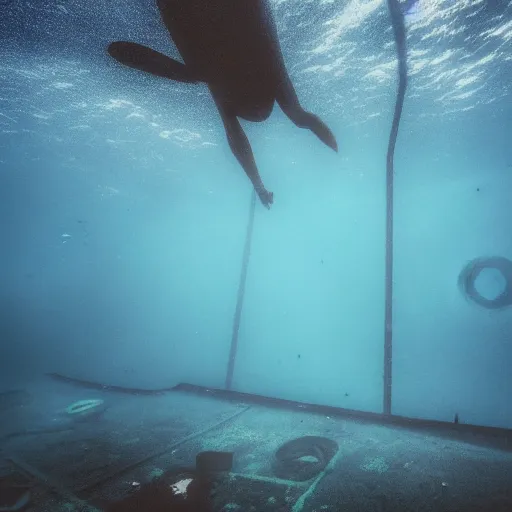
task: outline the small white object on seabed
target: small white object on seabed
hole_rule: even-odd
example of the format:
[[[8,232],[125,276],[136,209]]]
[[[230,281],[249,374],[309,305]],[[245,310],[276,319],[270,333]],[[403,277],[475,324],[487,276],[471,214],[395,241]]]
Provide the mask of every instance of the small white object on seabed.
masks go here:
[[[171,486],[172,491],[176,494],[181,494],[186,496],[186,492],[189,485],[192,481],[191,477],[190,479],[184,479],[172,485]]]

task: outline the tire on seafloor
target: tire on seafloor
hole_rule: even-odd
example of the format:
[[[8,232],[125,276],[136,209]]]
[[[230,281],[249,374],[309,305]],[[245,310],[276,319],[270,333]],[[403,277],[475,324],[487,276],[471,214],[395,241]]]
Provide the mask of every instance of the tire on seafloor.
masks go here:
[[[334,441],[327,438],[315,436],[306,436],[294,439],[285,443],[276,451],[273,469],[274,473],[278,478],[296,481],[306,481],[316,476],[323,471],[338,450],[338,444]]]
[[[93,418],[97,417],[103,413],[106,409],[104,401],[100,399],[89,399],[85,400],[80,400],[69,405],[65,410],[66,414],[71,418],[75,420],[84,420]]]

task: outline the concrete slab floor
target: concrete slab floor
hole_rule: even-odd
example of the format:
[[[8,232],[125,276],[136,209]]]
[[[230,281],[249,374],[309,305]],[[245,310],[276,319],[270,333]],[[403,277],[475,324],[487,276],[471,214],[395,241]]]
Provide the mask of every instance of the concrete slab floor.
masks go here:
[[[217,475],[211,499],[206,501],[204,512],[242,511],[247,512],[404,511],[486,511],[503,512],[512,510],[512,452],[417,430],[298,410],[290,410],[238,403],[185,392],[175,392],[154,396],[136,396],[81,389],[53,382],[20,393],[19,405],[14,394],[5,400],[0,423],[0,451],[3,461],[0,471],[0,482],[16,480],[30,486],[30,502],[23,510],[58,512],[62,510],[116,510],[115,503],[134,495],[146,484],[170,486],[188,468],[194,468],[196,454],[204,450],[234,451],[234,463],[231,473]],[[338,451],[315,476],[305,481],[294,481],[293,470],[288,480],[275,476],[276,452],[283,443],[303,436],[325,437],[338,443]],[[77,421],[66,416],[66,406],[78,400],[99,398],[106,404],[105,412],[93,419]],[[322,454],[301,458],[302,464],[317,463]],[[138,509],[127,506],[122,510],[146,510],[141,504]],[[3,503],[0,491],[0,507],[13,506]]]

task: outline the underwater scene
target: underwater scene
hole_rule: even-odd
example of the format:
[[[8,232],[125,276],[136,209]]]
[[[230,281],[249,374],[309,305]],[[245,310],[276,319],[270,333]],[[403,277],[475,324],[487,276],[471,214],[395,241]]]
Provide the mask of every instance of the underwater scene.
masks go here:
[[[0,512],[512,512],[512,0],[0,0]]]

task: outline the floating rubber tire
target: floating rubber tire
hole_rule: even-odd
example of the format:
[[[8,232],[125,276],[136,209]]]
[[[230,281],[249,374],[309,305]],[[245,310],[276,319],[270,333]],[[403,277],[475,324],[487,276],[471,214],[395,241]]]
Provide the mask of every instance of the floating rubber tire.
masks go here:
[[[316,476],[323,471],[338,449],[338,444],[334,441],[327,438],[314,436],[305,436],[287,442],[278,449],[275,454],[275,460],[273,469],[276,477],[283,479],[297,481],[306,481]],[[313,460],[304,460],[305,457]]]
[[[473,302],[486,309],[500,309],[512,305],[512,262],[505,257],[497,257],[478,258],[469,262],[460,273],[458,281],[459,287],[464,295]],[[502,275],[505,281],[505,288],[498,296],[493,299],[489,299],[483,296],[477,289],[475,285],[477,279],[481,272],[487,269],[494,269],[499,271]]]

